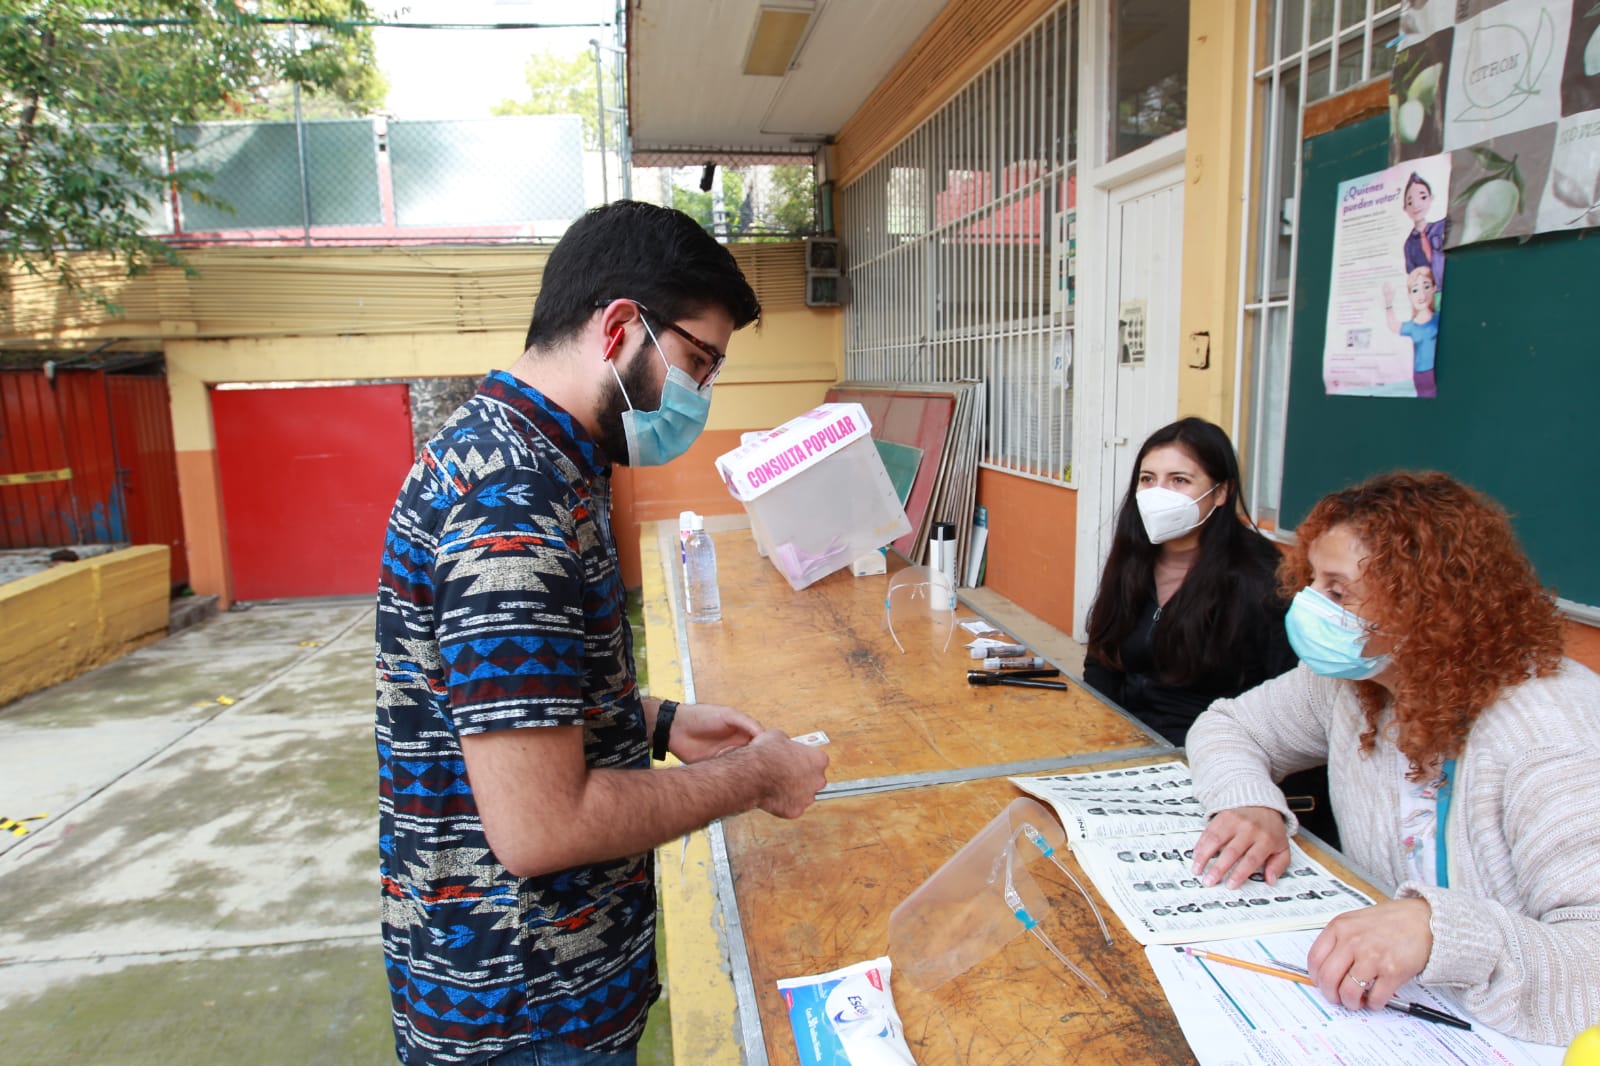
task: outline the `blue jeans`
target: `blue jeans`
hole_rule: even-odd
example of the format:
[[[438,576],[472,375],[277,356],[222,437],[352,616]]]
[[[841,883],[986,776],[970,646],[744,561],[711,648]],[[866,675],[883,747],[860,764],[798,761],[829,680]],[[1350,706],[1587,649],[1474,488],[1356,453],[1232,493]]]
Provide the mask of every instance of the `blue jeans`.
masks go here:
[[[637,1066],[637,1049],[631,1048],[622,1052],[610,1053],[587,1050],[569,1045],[556,1040],[547,1040],[520,1046],[487,1061],[483,1066]]]

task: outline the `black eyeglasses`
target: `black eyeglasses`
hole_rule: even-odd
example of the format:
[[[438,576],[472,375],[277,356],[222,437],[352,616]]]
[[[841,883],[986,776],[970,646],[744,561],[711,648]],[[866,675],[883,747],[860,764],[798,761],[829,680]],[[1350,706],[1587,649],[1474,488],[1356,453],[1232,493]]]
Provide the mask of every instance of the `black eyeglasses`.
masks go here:
[[[709,366],[698,379],[698,384],[701,389],[709,388],[717,379],[726,357],[725,353],[718,351],[714,346],[635,300],[630,299],[644,316],[654,319],[658,325],[674,332],[689,342],[697,351],[710,360]],[[608,306],[613,301],[603,300],[597,302],[595,306],[601,308]],[[697,368],[702,364],[696,359]]]

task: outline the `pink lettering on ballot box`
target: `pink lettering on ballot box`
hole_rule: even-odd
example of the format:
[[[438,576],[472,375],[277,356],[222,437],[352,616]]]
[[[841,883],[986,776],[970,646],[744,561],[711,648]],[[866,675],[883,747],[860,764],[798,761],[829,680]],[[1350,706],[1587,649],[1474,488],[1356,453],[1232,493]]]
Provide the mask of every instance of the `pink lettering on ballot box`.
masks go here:
[[[861,404],[832,403],[819,406],[717,459],[716,466],[731,494],[746,507],[757,543],[794,589],[798,591],[911,530],[899,498],[870,435],[871,425]]]

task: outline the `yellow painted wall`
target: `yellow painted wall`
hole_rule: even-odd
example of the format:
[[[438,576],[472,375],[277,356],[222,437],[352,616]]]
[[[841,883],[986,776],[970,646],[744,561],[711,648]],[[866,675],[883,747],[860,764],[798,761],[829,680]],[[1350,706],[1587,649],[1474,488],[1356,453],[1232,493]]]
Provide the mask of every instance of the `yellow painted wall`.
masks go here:
[[[509,366],[521,352],[523,332],[518,330],[373,336],[297,336],[205,340],[171,339],[165,343],[174,432],[192,586],[196,592],[217,594],[225,608],[232,599],[208,387],[223,382],[279,382],[475,376]],[[815,406],[843,373],[843,314],[837,309],[779,308],[735,335],[715,392],[705,443],[667,469],[624,472],[620,477],[613,523],[629,584],[638,584],[637,525],[639,519],[663,517],[689,507],[711,511],[726,495],[711,465],[716,455],[736,445],[738,431],[771,428]],[[645,504],[638,515],[632,505],[636,498]]]
[[[166,633],[169,614],[169,549],[164,545],[133,547],[62,565],[0,585],[0,706],[28,693],[68,679],[110,661]]]
[[[1198,415],[1231,430],[1235,391],[1235,368],[1239,357],[1237,332],[1239,237],[1244,222],[1241,203],[1247,166],[1244,156],[1246,95],[1250,77],[1248,49],[1251,0],[1191,0],[1182,278],[1180,367],[1178,398],[1179,415]],[[1201,363],[1209,339],[1210,368],[1196,370],[1191,365]]]
[[[325,381],[482,375],[509,366],[521,353],[523,332],[410,334],[398,336],[288,337],[212,340],[170,340],[165,344],[176,448],[181,452],[214,448],[207,386],[225,382]],[[817,383],[833,384],[843,374],[842,316],[838,308],[770,311],[761,321],[735,334],[724,370],[718,382],[708,429],[767,428],[807,409],[820,399]]]
[[[165,345],[175,444],[179,452],[214,449],[208,386],[220,383],[353,380],[483,375],[491,370],[506,367],[520,354],[522,334],[504,333],[414,334],[395,336],[289,337],[211,340],[170,340]]]

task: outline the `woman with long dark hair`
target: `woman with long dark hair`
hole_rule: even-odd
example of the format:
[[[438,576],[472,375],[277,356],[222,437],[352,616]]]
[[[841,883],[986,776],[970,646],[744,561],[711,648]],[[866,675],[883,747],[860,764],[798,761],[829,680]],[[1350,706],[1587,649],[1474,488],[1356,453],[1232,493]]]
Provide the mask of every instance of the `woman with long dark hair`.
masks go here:
[[[1280,551],[1250,523],[1241,494],[1238,461],[1230,439],[1218,425],[1190,416],[1156,430],[1142,445],[1117,519],[1113,542],[1088,621],[1089,640],[1084,675],[1086,682],[1175,745],[1183,745],[1190,725],[1215,700],[1235,696],[1293,668],[1298,663],[1283,627],[1287,606],[1276,585]],[[1328,803],[1326,769],[1313,767],[1280,782],[1300,816],[1300,824],[1337,847],[1338,836]]]
[[[1158,429],[1141,446],[1128,490],[1118,514],[1112,546],[1089,617],[1085,681],[1173,743],[1181,746],[1189,727],[1214,699],[1233,696],[1292,668],[1297,663],[1282,626],[1287,606],[1276,589],[1277,548],[1244,520],[1238,464],[1232,444],[1222,428],[1192,416]]]

